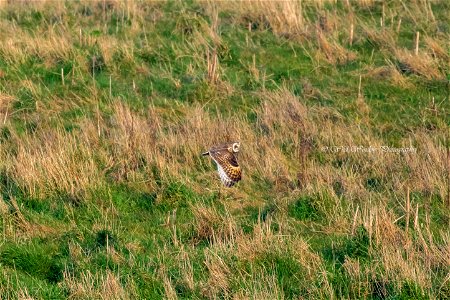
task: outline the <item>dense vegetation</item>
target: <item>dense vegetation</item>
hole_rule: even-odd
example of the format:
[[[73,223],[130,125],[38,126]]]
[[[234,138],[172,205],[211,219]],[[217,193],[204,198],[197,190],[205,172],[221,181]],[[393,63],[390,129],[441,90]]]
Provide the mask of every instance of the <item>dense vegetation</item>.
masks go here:
[[[158,299],[162,298],[305,299],[362,298],[377,299],[450,299],[450,231],[449,72],[450,2],[423,0],[401,1],[330,1],[150,2],[108,1],[0,1],[0,299]],[[218,142],[240,140],[239,162],[243,168],[243,180],[234,188],[222,188],[213,163],[199,154]]]

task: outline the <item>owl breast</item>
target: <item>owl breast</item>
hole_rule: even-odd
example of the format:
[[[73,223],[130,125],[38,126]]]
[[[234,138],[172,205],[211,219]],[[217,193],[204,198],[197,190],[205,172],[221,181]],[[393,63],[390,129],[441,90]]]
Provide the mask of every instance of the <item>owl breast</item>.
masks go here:
[[[218,172],[221,180],[224,185],[228,187],[230,187],[234,185],[235,183],[227,174],[222,167],[218,164],[217,163],[218,168]]]

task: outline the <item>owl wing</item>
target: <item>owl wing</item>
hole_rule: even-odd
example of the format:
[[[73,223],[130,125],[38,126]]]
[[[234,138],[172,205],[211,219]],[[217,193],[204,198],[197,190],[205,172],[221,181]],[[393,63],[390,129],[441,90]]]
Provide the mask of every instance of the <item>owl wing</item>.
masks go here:
[[[232,186],[236,183],[241,180],[241,169],[234,154],[229,152],[225,148],[220,150],[211,150],[209,153],[217,165],[219,175],[223,184],[228,187]]]

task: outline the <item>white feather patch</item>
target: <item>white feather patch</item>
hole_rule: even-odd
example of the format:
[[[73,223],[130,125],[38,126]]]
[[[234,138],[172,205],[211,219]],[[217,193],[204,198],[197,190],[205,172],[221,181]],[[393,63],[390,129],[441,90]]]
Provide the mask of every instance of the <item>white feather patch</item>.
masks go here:
[[[210,157],[213,159],[217,166],[218,171],[221,181],[226,187],[230,187],[234,185],[236,183],[231,179],[230,179],[222,167],[216,160],[213,156]]]
[[[223,169],[219,164],[217,164],[218,170],[218,172],[220,176],[222,182],[225,186],[230,187],[233,185],[234,185],[234,181],[230,179],[226,173]]]

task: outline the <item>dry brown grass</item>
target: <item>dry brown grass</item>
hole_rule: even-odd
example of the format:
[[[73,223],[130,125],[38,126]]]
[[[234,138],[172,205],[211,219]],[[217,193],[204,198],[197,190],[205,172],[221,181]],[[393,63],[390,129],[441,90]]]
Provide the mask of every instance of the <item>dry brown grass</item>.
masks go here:
[[[15,98],[5,93],[0,93],[0,120],[1,124],[5,125],[11,112],[11,104],[13,103],[14,99]]]
[[[449,58],[449,54],[448,51],[446,51],[442,45],[442,41],[438,40],[438,39],[427,36],[426,36],[424,40],[425,43],[429,52],[435,57],[440,59],[445,62],[448,62]]]
[[[133,291],[133,286],[124,286],[120,281],[120,275],[108,271],[104,274],[93,274],[87,270],[81,275],[81,279],[75,278],[68,272],[64,272],[64,279],[61,283],[69,292],[69,298],[74,299],[115,299],[119,300],[133,299],[134,295],[136,295],[136,291]]]
[[[369,71],[363,76],[373,78],[377,80],[387,80],[398,86],[412,89],[414,86],[408,80],[405,76],[401,74],[397,67],[390,61],[387,61],[387,66],[377,67]]]
[[[233,299],[245,300],[250,299],[256,300],[271,299],[285,299],[283,289],[279,285],[277,280],[276,275],[268,275],[263,272],[259,273],[251,274],[241,274],[242,279],[253,284],[246,286],[240,291],[233,295]],[[252,276],[249,281],[248,275]]]
[[[232,278],[237,279],[223,259],[230,257],[237,257],[240,261],[252,263],[259,261],[270,255],[277,255],[282,256],[288,253],[302,268],[304,281],[325,280],[324,284],[328,287],[323,290],[309,289],[310,296],[317,297],[328,295],[332,295],[327,279],[322,277],[324,270],[324,263],[320,256],[312,251],[308,243],[297,236],[281,233],[274,233],[271,228],[272,223],[270,219],[265,221],[260,220],[254,227],[253,234],[244,234],[241,232],[236,233],[234,239],[223,238],[215,241],[211,248],[212,253],[208,254],[205,262],[210,274],[207,285],[216,287],[205,294],[210,298],[214,298],[218,295],[229,295],[228,287]],[[263,297],[274,297],[277,299],[284,299],[283,292],[270,275],[256,272],[252,274],[239,274],[243,282],[248,282],[248,276],[255,276],[251,282],[255,285],[247,286],[243,290],[233,295],[234,298],[241,299],[267,299]],[[278,224],[282,224],[287,227],[289,226],[278,219]]]
[[[2,237],[5,239],[10,239],[16,241],[23,241],[30,240],[37,237],[40,238],[44,238],[49,236],[53,236],[58,232],[55,228],[38,223],[35,221],[30,219],[24,215],[15,198],[11,198],[7,203],[4,199],[0,199],[0,215],[3,221],[3,228]]]
[[[31,56],[42,59],[49,65],[53,64],[59,60],[69,60],[74,58],[73,43],[73,34],[64,27],[59,27],[56,29],[49,24],[47,28],[43,29],[39,32],[33,34],[16,27],[13,27],[10,22],[2,22],[1,25],[4,34],[0,35],[0,39],[2,42],[0,45],[0,52],[4,60],[10,63],[19,65],[25,63],[27,58]],[[22,37],[19,39],[14,37],[18,35]]]
[[[220,214],[213,208],[208,207],[202,204],[197,204],[191,208],[194,215],[195,223],[195,234],[194,243],[197,243],[206,240],[213,244],[217,242],[221,243],[234,240],[235,236],[237,232],[237,227],[236,222],[230,215],[224,216]]]
[[[158,275],[162,281],[163,283],[166,300],[167,299],[171,300],[178,299],[176,291],[173,284],[166,271],[164,266],[162,265],[160,269],[158,271]]]
[[[194,270],[193,264],[189,256],[189,254],[186,250],[182,248],[179,253],[177,257],[182,275],[182,282],[185,287],[187,287],[188,290],[192,291],[198,286],[198,282],[195,280],[194,275]]]
[[[218,253],[214,253],[210,251],[205,251],[205,264],[207,269],[209,273],[209,277],[208,282],[205,288],[205,292],[208,298],[215,298],[219,296],[219,295],[228,296],[229,292],[229,281],[228,277],[231,275],[231,271],[226,262],[221,257]]]
[[[95,149],[89,148],[87,144],[81,139],[70,134],[59,131],[42,131],[35,135],[29,135],[17,141],[17,150],[15,156],[8,155],[8,172],[26,192],[35,197],[42,197],[56,193],[63,193],[74,196],[86,192],[89,188],[97,186],[101,184],[100,171],[95,161]]]
[[[355,239],[357,228],[364,228],[369,238],[369,254],[376,258],[370,266],[356,258],[345,256],[343,267],[360,299],[373,295],[373,281],[379,276],[401,289],[404,282],[414,282],[423,293],[433,287],[433,274],[450,264],[449,232],[432,232],[427,200],[434,196],[443,202],[448,198],[448,150],[443,144],[449,134],[440,128],[431,133],[414,128],[399,142],[402,147],[416,146],[417,153],[325,152],[323,146],[371,146],[378,149],[386,142],[371,130],[373,113],[361,90],[354,102],[356,119],[350,121],[333,108],[317,105],[312,100],[323,99],[326,92],[314,87],[303,77],[303,96],[296,96],[287,86],[270,91],[263,88],[253,94],[261,103],[250,109],[256,116],[255,123],[243,115],[209,110],[207,103],[171,104],[170,109],[150,105],[147,110],[137,110],[110,95],[107,114],[99,111],[105,97],[95,85],[85,87],[91,96],[76,100],[94,109],[93,118],[83,117],[73,121],[77,126],[70,132],[64,131],[62,119],[47,123],[46,117],[78,106],[69,99],[51,99],[51,105],[42,100],[45,87],[29,78],[7,85],[20,85],[33,95],[35,107],[21,116],[36,123],[37,127],[21,135],[11,130],[11,137],[0,143],[0,174],[15,183],[27,197],[43,199],[63,194],[78,199],[97,188],[115,184],[136,187],[157,194],[156,204],[174,204],[161,193],[169,182],[179,182],[198,195],[211,195],[220,190],[216,205],[199,201],[187,204],[194,220],[188,224],[177,224],[176,209],[168,211],[168,230],[172,235],[157,257],[155,278],[162,283],[166,299],[176,299],[180,284],[189,291],[200,291],[206,298],[267,299],[282,299],[287,297],[276,275],[262,268],[249,272],[234,269],[233,262],[246,263],[253,267],[270,255],[291,258],[300,268],[311,298],[332,298],[336,295],[325,260],[298,231],[298,226],[319,234]],[[306,43],[314,52],[310,58],[319,70],[324,61],[333,73],[337,67],[358,59],[352,47],[367,40],[377,46],[386,62],[384,67],[369,61],[361,77],[386,81],[414,92],[410,72],[428,80],[444,80],[441,67],[448,59],[443,37],[425,37],[417,55],[398,46],[396,4],[387,10],[381,27],[354,17],[353,7],[372,9],[379,3],[368,1],[345,2],[347,15],[338,15],[330,11],[322,12],[315,24],[305,17],[305,4],[321,8],[325,3],[264,1],[218,2],[201,3],[212,23],[202,22],[186,31],[185,23],[176,23],[175,30],[186,32],[183,45],[172,45],[176,58],[190,54],[195,60],[185,73],[194,77],[196,69],[204,70],[204,79],[217,94],[211,102],[218,103],[234,92],[224,76],[219,56],[226,46],[220,35],[219,11],[226,10],[237,12],[237,23],[252,30],[272,30],[282,41]],[[56,31],[50,25],[39,28],[40,37],[1,22],[4,35],[0,35],[0,55],[10,65],[22,64],[32,55],[39,57],[49,69],[60,60],[73,60],[79,64],[67,78],[82,79],[82,74],[90,72],[85,56],[73,51],[72,44],[97,45],[113,78],[121,71],[113,61],[118,52],[126,64],[135,64],[133,37],[143,30],[133,21],[124,40],[109,35],[97,39],[62,26]],[[119,272],[83,273],[78,277],[66,270],[62,283],[73,299],[132,299],[138,296],[136,283]],[[238,158],[243,168],[244,179],[235,190],[221,191],[214,165],[199,155],[214,144],[239,139],[243,146]],[[48,237],[58,230],[39,224],[38,218],[26,215],[13,197],[5,201],[6,192],[0,198],[0,208],[4,239],[17,240]],[[140,2],[104,1],[94,5],[92,19],[116,12],[130,15],[133,20],[142,20]],[[289,208],[301,195],[315,199],[323,220],[315,223],[289,217]],[[99,199],[94,208],[102,215],[92,222],[92,233],[109,226],[117,230],[120,213],[109,200]],[[125,246],[131,256],[126,258],[113,247],[106,247],[106,258],[119,266],[139,264],[133,255],[145,253],[144,242],[128,240]],[[2,90],[0,94],[0,122],[7,130],[14,127],[11,114],[23,113],[10,108],[21,100]],[[257,219],[248,234],[242,231],[239,217],[247,208],[263,210],[270,200],[277,212]],[[432,23],[434,18],[429,1],[415,1],[407,13],[414,22],[421,23],[419,12]],[[78,242],[69,242],[68,249],[71,258],[83,264],[91,263],[84,249]],[[163,258],[172,245],[180,272],[180,280],[174,279]],[[206,244],[201,260],[205,275],[199,279],[194,270],[195,251],[190,251],[201,243]],[[264,83],[266,75],[258,69],[255,58],[243,63],[255,82]],[[182,82],[173,75],[170,63],[163,57],[164,70],[158,75],[180,88]],[[424,196],[424,203],[411,198],[410,208],[403,207],[406,189]],[[160,49],[147,41],[141,46],[153,54]],[[350,24],[355,25],[353,45],[348,45]],[[193,228],[193,237],[178,236],[186,227]],[[137,66],[139,72],[148,75],[156,71],[144,66]],[[274,199],[262,198],[262,189],[269,190]],[[150,14],[155,24],[160,16],[156,10]],[[29,298],[28,289],[22,288],[20,297]],[[57,4],[53,9],[56,14],[65,10]],[[51,0],[26,5],[48,5]],[[393,60],[399,61],[406,70],[400,70]],[[189,15],[188,26],[198,17]],[[318,281],[322,288],[308,288]],[[372,181],[380,183],[373,188],[367,184]],[[153,94],[144,100],[156,101]],[[76,220],[70,217],[71,226],[76,226]],[[402,223],[406,218],[410,219],[408,227]]]
[[[256,26],[263,29],[269,27],[278,35],[298,35],[304,28],[304,20],[301,1],[249,1],[240,1],[220,2],[217,4],[220,9],[238,11],[242,18],[242,22],[247,22],[249,27]]]
[[[445,196],[445,167],[445,154],[437,139],[419,132],[410,136],[414,145],[419,147],[418,153],[407,154],[381,153],[368,154],[359,152],[335,153],[333,159],[344,159],[348,162],[341,173],[329,165],[318,165],[313,161],[304,160],[305,155],[324,146],[343,146],[360,145],[381,147],[383,142],[342,121],[335,112],[306,107],[287,90],[261,93],[263,101],[257,112],[258,118],[256,127],[250,127],[246,120],[234,117],[229,118],[219,115],[213,116],[199,106],[180,108],[185,121],[180,122],[178,117],[159,114],[156,108],[151,108],[146,116],[135,113],[123,104],[117,104],[112,118],[97,123],[85,120],[81,125],[82,130],[69,133],[58,131],[48,132],[38,129],[36,133],[16,141],[17,153],[3,153],[9,174],[29,193],[36,196],[41,196],[58,191],[73,195],[84,192],[102,184],[102,174],[109,173],[118,181],[147,181],[151,190],[156,188],[151,169],[156,167],[163,176],[171,176],[187,182],[196,190],[201,188],[201,183],[207,178],[215,178],[214,170],[195,178],[186,175],[204,169],[206,161],[198,155],[210,145],[225,140],[241,140],[245,142],[240,159],[243,163],[246,180],[241,184],[244,191],[251,185],[251,178],[263,176],[281,191],[297,188],[300,178],[305,189],[310,191],[329,186],[338,181],[342,183],[348,198],[363,198],[371,194],[363,186],[366,172],[381,178],[388,176],[396,187],[402,188],[407,179],[396,173],[384,174],[386,169],[399,170],[404,166],[411,168],[412,173],[408,180],[420,191],[438,191],[440,195]],[[287,152],[281,148],[282,144],[292,150]],[[356,173],[352,166],[352,161],[358,165]],[[410,147],[409,142],[405,140],[405,147]],[[98,136],[98,127],[100,131],[101,143]]]
[[[337,64],[345,64],[356,59],[357,55],[353,52],[346,49],[336,41],[332,40],[331,42],[325,35],[322,30],[318,29],[317,31],[316,38],[318,45],[320,51],[316,52],[317,59],[323,59],[334,65]]]
[[[370,41],[382,49],[389,51],[391,51],[397,47],[395,37],[395,32],[392,30],[380,30],[374,28],[373,24],[368,24],[362,23],[361,25],[364,36]]]
[[[404,65],[402,67],[406,72],[410,72],[421,76],[429,80],[433,79],[437,79],[441,80],[444,79],[444,75],[442,73],[439,69],[439,64],[432,56],[427,53],[419,53],[419,55],[414,55],[411,51],[405,50],[396,50],[395,54],[400,63]]]

